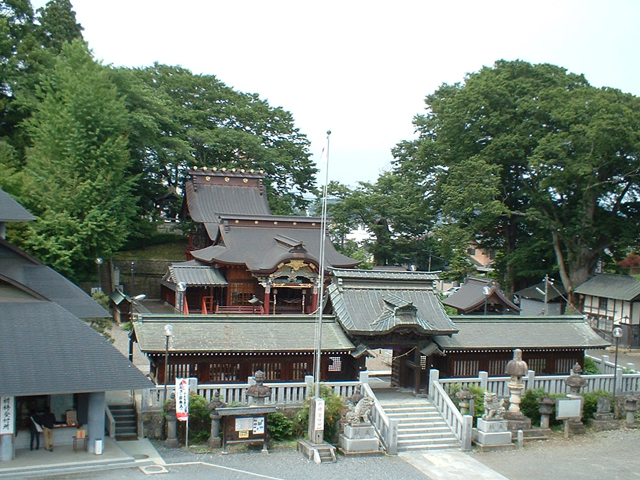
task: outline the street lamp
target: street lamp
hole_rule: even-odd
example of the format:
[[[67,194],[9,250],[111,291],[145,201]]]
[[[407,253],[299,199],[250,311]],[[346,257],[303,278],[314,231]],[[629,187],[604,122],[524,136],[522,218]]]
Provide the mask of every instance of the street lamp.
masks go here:
[[[489,286],[484,286],[483,289],[483,293],[485,297],[484,304],[484,314],[486,317],[487,313],[487,305],[488,299],[490,295],[492,292],[492,288],[488,287]]]
[[[97,267],[97,271],[98,289],[100,291],[102,291],[101,278],[101,266],[103,263],[103,259],[99,257],[95,259],[95,263]]]
[[[168,371],[168,364],[169,344],[170,338],[173,334],[173,325],[169,324],[164,325],[164,330],[166,338],[165,360],[164,379],[164,400],[166,403],[167,397],[167,393]]]
[[[619,325],[613,328],[612,334],[616,341],[615,344],[614,372],[613,387],[613,395],[614,413],[615,411],[616,405],[615,401],[616,389],[617,369],[618,365],[618,354],[619,340],[623,335],[623,330]]]

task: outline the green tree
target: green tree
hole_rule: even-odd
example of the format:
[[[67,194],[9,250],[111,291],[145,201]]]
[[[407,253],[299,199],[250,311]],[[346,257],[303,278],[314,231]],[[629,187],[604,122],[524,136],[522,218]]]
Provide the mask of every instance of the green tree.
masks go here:
[[[33,143],[28,153],[24,179],[25,185],[22,202],[39,219],[29,224],[27,237],[22,240],[25,248],[60,272],[76,280],[93,273],[93,260],[97,257],[107,257],[119,248],[126,239],[135,213],[135,199],[132,194],[136,178],[126,175],[130,162],[127,142],[128,112],[111,79],[110,69],[95,62],[84,43],[78,40],[64,45],[53,69],[41,80],[34,103],[30,105],[33,115],[23,124]]]
[[[503,286],[513,292],[518,270],[541,273],[546,269],[556,268],[568,292],[587,279],[603,249],[625,245],[637,235],[638,199],[638,135],[640,123],[638,99],[613,89],[595,89],[581,76],[552,65],[533,65],[520,61],[498,61],[492,69],[487,67],[466,77],[464,83],[444,85],[426,98],[427,112],[415,118],[419,140],[400,143],[394,151],[397,172],[418,172],[434,189],[443,235],[475,242],[482,248],[499,248]],[[551,255],[555,258],[553,267],[549,266]]]
[[[195,75],[183,68],[157,64],[151,67],[137,70],[122,70],[117,72],[117,81],[127,100],[135,127],[130,146],[137,163],[133,168],[135,172],[141,174],[141,198],[144,208],[153,209],[154,198],[169,187],[182,187],[186,169],[192,167],[243,168],[265,171],[270,181],[267,185],[273,213],[290,213],[293,208],[306,206],[303,194],[314,190],[314,176],[317,171],[310,160],[308,139],[295,128],[291,114],[281,108],[274,108],[255,94],[236,92],[212,75]]]

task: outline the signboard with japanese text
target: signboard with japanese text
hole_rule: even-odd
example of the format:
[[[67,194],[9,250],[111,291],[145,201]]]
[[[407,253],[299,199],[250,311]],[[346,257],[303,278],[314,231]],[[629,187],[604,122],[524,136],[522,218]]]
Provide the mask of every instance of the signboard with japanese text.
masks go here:
[[[188,379],[184,378],[176,378],[175,392],[176,410],[176,416],[177,420],[184,421],[188,420],[189,412],[189,386]]]
[[[325,400],[321,398],[317,398],[315,402],[315,431],[324,430],[324,424],[325,404]]]
[[[564,399],[556,399],[556,419],[561,420],[580,418],[582,415],[582,406],[583,398],[568,398]]]
[[[0,399],[0,434],[13,434],[14,432],[15,419],[14,402],[14,396],[2,396]]]

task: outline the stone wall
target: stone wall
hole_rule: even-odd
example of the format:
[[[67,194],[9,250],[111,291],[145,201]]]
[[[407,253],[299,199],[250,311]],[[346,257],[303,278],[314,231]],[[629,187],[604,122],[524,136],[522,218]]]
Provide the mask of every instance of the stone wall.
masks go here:
[[[134,260],[133,271],[133,276],[134,284],[132,289],[132,260],[114,260],[111,262],[110,277],[109,282],[115,285],[119,280],[118,284],[122,285],[126,294],[131,295],[145,294],[149,298],[160,298],[160,281],[168,269],[168,265],[176,261],[156,260]]]
[[[162,411],[148,411],[144,412],[139,412],[140,420],[143,427],[143,434],[145,438],[160,439],[164,439],[164,419]]]

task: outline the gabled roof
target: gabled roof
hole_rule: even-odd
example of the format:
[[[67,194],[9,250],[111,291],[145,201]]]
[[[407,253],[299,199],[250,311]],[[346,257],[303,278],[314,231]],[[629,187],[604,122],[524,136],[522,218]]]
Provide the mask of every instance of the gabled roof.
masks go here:
[[[452,318],[461,329],[457,334],[451,337],[439,336],[434,339],[444,353],[462,350],[511,349],[518,348],[525,350],[530,349],[580,349],[605,348],[611,344],[595,333],[582,316],[535,317],[498,315],[500,316],[457,316]]]
[[[454,293],[442,301],[443,304],[457,309],[459,313],[463,313],[470,312],[479,308],[486,304],[497,303],[503,305],[507,311],[520,312],[521,309],[508,299],[500,289],[498,284],[492,280],[482,278],[468,277],[458,291]]]
[[[0,189],[0,223],[33,221],[36,218],[30,213],[7,193]]]
[[[156,352],[164,354],[166,346],[164,328],[165,324],[173,324],[174,330],[170,342],[170,352],[225,353],[244,352],[248,353],[299,352],[312,353],[316,348],[315,334],[317,322],[313,317],[304,318],[279,315],[244,316],[240,315],[169,315],[151,314],[140,316],[140,320],[133,324],[134,332],[141,350],[148,354]],[[332,317],[324,317],[323,322],[321,347],[323,351],[352,351],[356,349]]]
[[[399,329],[410,329],[425,335],[449,335],[459,331],[445,312],[440,302],[439,297],[433,286],[433,282],[438,278],[436,274],[425,272],[372,271],[360,270],[332,269],[333,281],[327,290],[334,309],[334,314],[349,335],[383,335]]]
[[[203,249],[190,252],[194,258],[205,263],[216,263],[236,265],[246,265],[251,272],[272,272],[280,263],[293,259],[306,260],[319,265],[321,225],[321,219],[316,217],[274,216],[221,215],[221,243]],[[337,252],[327,235],[325,245],[325,258],[328,266],[339,267],[353,267],[360,262]]]
[[[574,293],[585,295],[589,295],[604,298],[616,299],[626,301],[632,301],[636,299],[640,296],[640,281],[629,275],[605,274],[598,274],[576,288]]]
[[[85,292],[66,278],[25,252],[10,244],[4,240],[0,239],[0,270],[5,277],[9,278],[14,282],[21,284],[48,299],[60,305],[74,315],[82,319],[103,318],[111,316],[106,310]]]
[[[169,264],[169,270],[163,279],[163,284],[170,286],[174,286],[182,282],[188,286],[218,286],[227,285],[228,283],[222,274],[217,268],[207,265],[195,260],[184,262]]]
[[[542,301],[545,299],[545,283],[543,280],[542,282],[520,290],[513,294],[520,297]],[[566,295],[566,291],[563,285],[549,282],[546,295],[547,297],[547,301],[552,301],[558,299],[562,299],[562,295]]]
[[[0,351],[0,364],[2,368],[0,384],[0,396],[51,395],[66,393],[81,393],[149,388],[154,385],[144,375],[98,332],[57,304],[49,301],[34,300],[30,301],[3,302],[1,306],[0,323],[2,334],[2,347]]]

